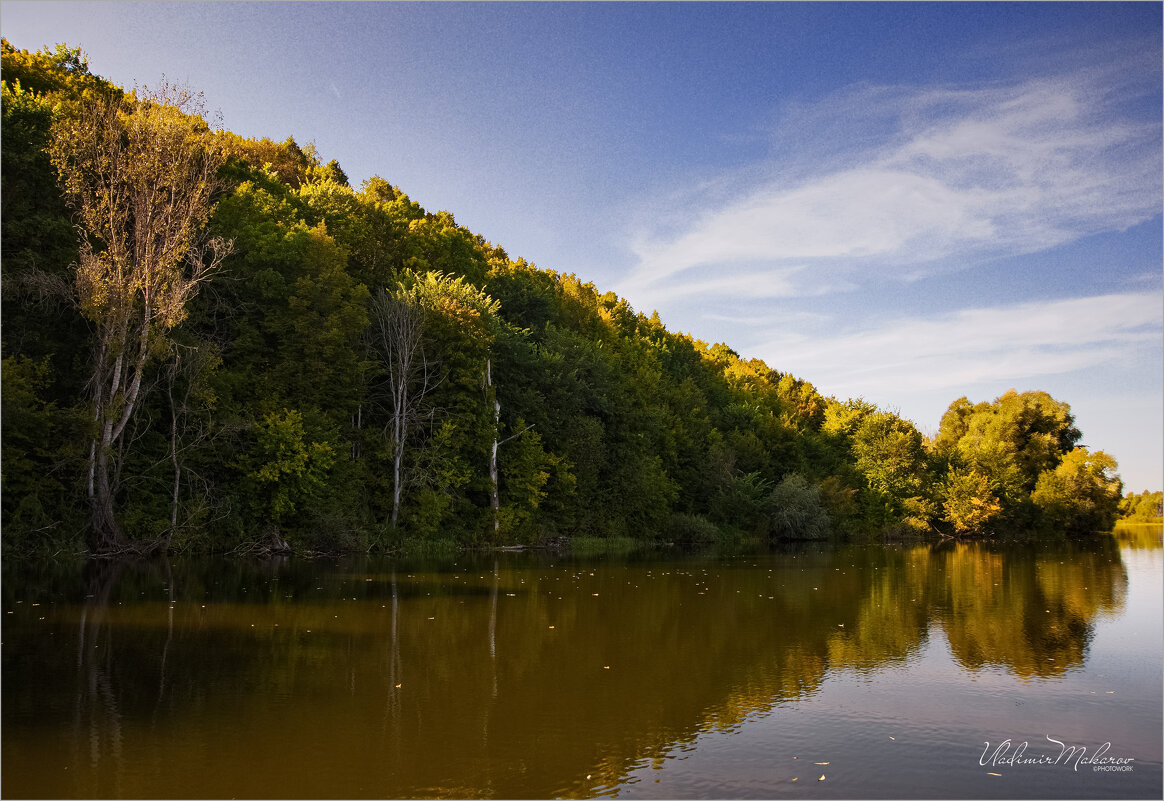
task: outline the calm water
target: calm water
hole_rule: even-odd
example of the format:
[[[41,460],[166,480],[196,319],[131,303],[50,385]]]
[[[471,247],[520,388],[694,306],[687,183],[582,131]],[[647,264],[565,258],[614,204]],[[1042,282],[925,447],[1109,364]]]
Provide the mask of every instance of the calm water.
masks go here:
[[[669,554],[647,558],[576,558],[540,553],[499,553],[440,562],[182,561],[16,571],[7,565],[3,583],[2,792],[4,797],[609,797],[652,798],[1161,797],[1162,552],[1156,539],[1121,544],[1106,536],[1091,542],[1034,548],[997,545],[811,548],[743,556]],[[1082,761],[1061,757],[1059,764],[1006,764],[1022,741],[1030,743],[1020,758],[1054,760],[1063,750],[1047,738],[1088,750]],[[1096,771],[1086,760],[1107,742],[1106,758],[1134,759],[1129,770]]]

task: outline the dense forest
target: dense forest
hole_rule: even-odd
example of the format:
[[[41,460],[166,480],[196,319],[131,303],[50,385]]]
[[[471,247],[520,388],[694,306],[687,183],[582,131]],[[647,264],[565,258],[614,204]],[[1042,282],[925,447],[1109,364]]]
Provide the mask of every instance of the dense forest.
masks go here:
[[[1124,498],[1112,457],[1083,448],[1069,406],[1042,392],[1009,392],[990,401],[955,400],[931,439],[898,415],[863,401],[824,397],[807,381],[676,331],[590,283],[515,259],[442,211],[429,212],[379,176],[354,189],[339,165],[293,140],[246,139],[208,125],[200,97],[178,86],[126,92],[91,73],[80,49],[19,51],[2,43],[3,543],[5,555],[80,550],[392,549],[437,541],[469,545],[534,544],[575,537],[706,541],[736,538],[955,536],[1108,530],[1120,512],[1150,515],[1160,499]]]

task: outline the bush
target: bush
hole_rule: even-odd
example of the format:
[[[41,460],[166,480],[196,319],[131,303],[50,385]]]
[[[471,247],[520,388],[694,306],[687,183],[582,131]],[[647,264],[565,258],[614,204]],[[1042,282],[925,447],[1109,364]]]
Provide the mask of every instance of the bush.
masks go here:
[[[720,529],[701,515],[697,515],[685,513],[675,513],[671,517],[668,527],[668,535],[674,542],[689,543],[709,543],[717,541],[720,536]]]
[[[769,532],[772,537],[784,539],[824,539],[830,531],[830,519],[821,504],[819,490],[808,483],[804,477],[795,473],[786,477],[772,492],[769,499]]]

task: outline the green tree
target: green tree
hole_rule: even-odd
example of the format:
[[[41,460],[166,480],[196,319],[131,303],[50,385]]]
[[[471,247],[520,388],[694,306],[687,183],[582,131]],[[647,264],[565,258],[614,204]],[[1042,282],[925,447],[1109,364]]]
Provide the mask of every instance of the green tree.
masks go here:
[[[1042,511],[1044,520],[1049,524],[1067,531],[1082,532],[1109,531],[1117,520],[1122,491],[1122,482],[1116,472],[1118,468],[1115,459],[1102,451],[1091,453],[1086,447],[1077,447],[1066,454],[1056,467],[1041,474],[1031,499]]]
[[[328,483],[329,473],[336,461],[336,450],[330,442],[311,441],[305,430],[302,413],[285,409],[267,415],[254,429],[254,447],[248,451],[241,464],[249,498],[258,519],[266,521],[266,532],[278,547],[285,548],[279,531],[293,515],[322,498]]]
[[[946,501],[955,505],[947,508],[947,520],[960,530],[972,529],[975,509],[965,505],[975,498],[981,501],[977,511],[988,510],[994,522],[1015,526],[1033,525],[1041,512],[1030,500],[1041,474],[1055,468],[1081,437],[1068,405],[1043,392],[1017,392],[1011,390],[989,403],[970,404],[966,397],[956,400],[943,417],[940,429],[931,446],[934,456],[945,463],[951,472],[947,482]],[[980,491],[983,485],[989,488],[989,494]],[[996,500],[1000,509],[992,509]]]
[[[1120,503],[1119,510],[1121,519],[1137,522],[1158,522],[1164,515],[1164,491],[1150,492],[1146,490],[1138,494],[1130,493],[1124,496]]]
[[[988,525],[998,516],[1003,508],[992,488],[989,478],[983,473],[971,468],[961,468],[955,467],[950,470],[940,488],[940,492],[943,498],[942,509],[945,518],[953,527],[956,533],[983,533]]]

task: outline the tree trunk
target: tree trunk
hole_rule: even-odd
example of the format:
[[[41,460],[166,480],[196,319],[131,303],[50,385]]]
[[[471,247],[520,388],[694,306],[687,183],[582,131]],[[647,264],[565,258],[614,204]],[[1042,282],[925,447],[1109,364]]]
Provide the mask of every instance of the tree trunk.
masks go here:
[[[492,396],[493,414],[493,440],[491,448],[489,469],[491,485],[491,503],[494,535],[499,532],[499,478],[497,458],[499,446],[500,404],[493,389],[493,385],[491,377],[491,361],[487,358],[485,380],[487,396]]]
[[[90,497],[91,509],[91,520],[94,536],[94,543],[98,552],[116,550],[127,545],[127,539],[116,518],[114,507],[114,487],[112,486],[110,456],[112,443],[105,436],[101,441],[95,443],[95,481],[94,494]]]
[[[407,421],[406,416],[408,408],[407,393],[407,383],[402,381],[396,391],[397,402],[393,417],[394,434],[393,449],[393,503],[391,523],[393,529],[397,528],[400,502],[402,493],[402,467],[407,431]]]
[[[170,526],[166,533],[164,540],[164,546],[167,551],[172,541],[172,536],[177,527],[179,503],[181,471],[181,466],[178,456],[178,410],[174,400],[173,391],[173,386],[178,367],[176,362],[170,373],[167,391],[171,414],[171,435],[170,449],[174,475],[173,480],[171,506],[171,517]],[[175,361],[180,360],[180,355],[175,354]]]
[[[371,302],[373,346],[383,361],[386,385],[387,411],[389,419],[383,430],[392,445],[392,509],[390,518],[391,528],[397,528],[405,480],[404,458],[412,421],[417,417],[419,405],[430,390],[430,369],[423,352],[424,310],[416,299],[399,287],[393,294],[381,289]]]

